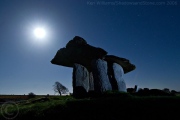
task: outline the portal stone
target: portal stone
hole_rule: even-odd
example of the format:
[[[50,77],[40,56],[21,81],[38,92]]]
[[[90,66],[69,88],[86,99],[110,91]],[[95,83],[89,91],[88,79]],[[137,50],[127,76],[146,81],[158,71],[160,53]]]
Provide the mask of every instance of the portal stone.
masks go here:
[[[113,78],[117,81],[118,91],[127,92],[126,88],[126,84],[123,78],[124,73],[123,69],[119,64],[115,63],[114,62],[112,68],[113,66],[113,73],[114,73],[112,78]]]
[[[101,93],[109,90],[113,90],[112,89],[107,73],[107,62],[101,59],[96,59],[98,60],[93,60],[92,63],[92,69],[94,80],[94,91],[98,93]]]
[[[91,71],[89,74],[89,91],[94,91],[94,82],[93,73]]]
[[[87,69],[83,66],[79,64],[76,64],[75,62],[73,69],[73,94],[76,96],[85,96],[89,90],[89,73]]]

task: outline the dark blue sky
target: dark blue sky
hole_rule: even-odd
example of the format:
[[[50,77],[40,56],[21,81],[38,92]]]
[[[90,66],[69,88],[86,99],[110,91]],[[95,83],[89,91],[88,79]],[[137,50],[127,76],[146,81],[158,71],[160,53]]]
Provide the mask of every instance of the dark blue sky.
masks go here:
[[[180,21],[180,1],[169,2],[163,0],[158,3],[154,0],[141,2],[143,1],[135,0],[130,2],[119,0],[121,1],[93,1],[79,0],[76,2],[73,0],[0,0],[0,74],[0,94],[27,94],[32,91],[36,94],[54,94],[53,87],[52,87],[56,80],[65,85],[72,93],[72,68],[70,68],[54,65],[50,63],[51,60],[59,49],[65,46],[67,42],[77,35],[82,37],[91,45],[105,49],[110,54],[129,59],[131,63],[135,64],[137,68],[133,71],[124,75],[124,78],[128,87],[133,87],[137,85],[142,88],[155,88],[159,89],[168,88],[171,90],[175,90],[180,91]],[[43,26],[47,32],[47,37],[41,41],[34,37],[33,30],[38,26]]]

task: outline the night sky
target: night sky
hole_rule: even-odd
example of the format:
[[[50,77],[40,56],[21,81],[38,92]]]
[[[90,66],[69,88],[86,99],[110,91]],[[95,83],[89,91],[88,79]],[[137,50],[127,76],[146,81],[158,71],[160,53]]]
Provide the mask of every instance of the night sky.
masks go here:
[[[140,88],[161,89],[168,88],[172,90],[180,91],[180,8],[180,1],[165,1],[155,2],[155,0],[147,1],[132,0],[128,2],[124,0],[116,1],[95,1],[77,0],[78,2],[74,0],[0,0],[0,94],[27,94],[31,92],[37,94],[54,94],[53,88],[53,84],[58,81],[68,88],[72,93],[72,68],[65,67],[52,64],[50,62],[60,48],[65,47],[67,42],[75,36],[81,36],[91,45],[102,48],[107,51],[109,55],[111,54],[129,59],[132,64],[136,65],[136,69],[124,75],[125,82],[128,88],[133,87],[137,84]],[[41,27],[45,29],[46,35],[43,39],[36,38],[33,32],[36,27]]]

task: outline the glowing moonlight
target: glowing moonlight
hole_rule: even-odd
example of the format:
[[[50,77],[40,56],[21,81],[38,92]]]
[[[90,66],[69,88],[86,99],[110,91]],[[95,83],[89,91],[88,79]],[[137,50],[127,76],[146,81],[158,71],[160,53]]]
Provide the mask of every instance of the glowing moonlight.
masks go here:
[[[44,28],[36,28],[34,31],[34,36],[35,34],[36,38],[40,39],[45,38],[46,34],[46,32]]]

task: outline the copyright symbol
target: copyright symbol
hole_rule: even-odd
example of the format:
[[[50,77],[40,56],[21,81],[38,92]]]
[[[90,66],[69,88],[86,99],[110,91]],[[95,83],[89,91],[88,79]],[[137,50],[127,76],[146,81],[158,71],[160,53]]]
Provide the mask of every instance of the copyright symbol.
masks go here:
[[[19,113],[19,109],[17,104],[14,102],[5,102],[1,107],[1,112],[4,118],[8,119],[12,119],[16,118]]]

